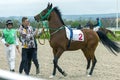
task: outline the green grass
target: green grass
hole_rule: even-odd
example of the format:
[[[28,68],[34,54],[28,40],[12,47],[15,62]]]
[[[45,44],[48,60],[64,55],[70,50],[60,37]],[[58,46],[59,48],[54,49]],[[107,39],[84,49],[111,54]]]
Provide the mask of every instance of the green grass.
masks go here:
[[[110,37],[108,38],[114,41],[120,41],[120,31],[115,31],[116,38],[115,38],[110,34],[108,32],[107,36]]]

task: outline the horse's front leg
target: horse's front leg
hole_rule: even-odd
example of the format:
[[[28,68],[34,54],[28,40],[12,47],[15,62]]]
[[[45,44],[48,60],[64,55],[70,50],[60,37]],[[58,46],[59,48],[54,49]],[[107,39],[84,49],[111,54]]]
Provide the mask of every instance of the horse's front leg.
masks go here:
[[[54,56],[53,63],[54,64],[53,73],[49,78],[53,78],[56,74],[56,67],[60,73],[65,76],[67,76],[67,75],[58,65],[58,60],[63,52],[63,50],[61,49],[55,50],[53,49]]]

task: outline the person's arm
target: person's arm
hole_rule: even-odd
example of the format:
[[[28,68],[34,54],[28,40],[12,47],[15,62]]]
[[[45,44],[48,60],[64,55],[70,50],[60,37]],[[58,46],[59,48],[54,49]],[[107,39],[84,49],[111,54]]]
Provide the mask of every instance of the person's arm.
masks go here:
[[[15,33],[15,42],[16,48],[18,51],[18,53],[20,53],[19,46],[19,44],[17,36],[17,30]]]
[[[20,42],[22,42],[20,32],[18,28],[17,32],[18,38]]]
[[[99,25],[98,21],[94,26],[98,26]]]
[[[34,30],[33,31],[34,38],[38,33],[38,29],[36,29]]]
[[[2,43],[6,44],[5,37],[4,39],[4,34],[2,32],[2,40],[1,38]]]
[[[2,33],[2,40],[1,38],[2,43],[6,45],[8,48],[9,45],[5,40],[3,32]]]
[[[35,29],[33,30],[35,35],[36,37],[36,35],[39,36],[40,35],[44,32],[44,28],[43,27],[41,31],[38,30],[40,29]]]
[[[18,45],[19,45],[17,35],[17,30],[15,33],[15,44]]]

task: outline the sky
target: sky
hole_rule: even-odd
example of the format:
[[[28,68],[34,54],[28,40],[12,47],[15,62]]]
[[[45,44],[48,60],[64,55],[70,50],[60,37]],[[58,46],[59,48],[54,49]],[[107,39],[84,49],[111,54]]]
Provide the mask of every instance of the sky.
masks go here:
[[[13,16],[33,16],[39,13],[44,9],[47,7],[48,2],[52,3],[53,5],[53,7],[57,6],[63,15],[77,15],[94,14],[102,14],[113,13],[120,12],[120,0],[0,0],[0,17]],[[118,4],[118,10],[117,7],[117,2]]]

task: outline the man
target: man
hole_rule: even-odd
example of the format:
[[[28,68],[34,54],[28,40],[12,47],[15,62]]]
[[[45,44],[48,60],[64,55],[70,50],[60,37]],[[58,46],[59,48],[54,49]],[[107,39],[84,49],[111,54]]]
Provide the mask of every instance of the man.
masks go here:
[[[22,58],[21,63],[19,69],[19,73],[22,73],[23,68],[24,70],[26,75],[29,75],[29,71],[30,71],[28,67],[29,60],[30,62],[32,58],[32,54],[34,51],[35,46],[34,39],[35,34],[36,36],[37,30],[34,34],[32,27],[30,25],[29,27],[29,22],[27,17],[23,17],[22,20],[22,24],[19,28],[19,32],[21,37],[22,47]]]
[[[12,20],[7,20],[6,22],[6,26],[7,26],[3,31],[2,37],[2,41],[5,45],[6,54],[9,66],[10,70],[10,71],[14,72],[15,70],[15,46],[18,50],[19,51],[18,41],[17,38],[16,32],[13,28],[12,30],[13,24]]]
[[[101,22],[99,18],[96,18],[97,22],[94,26],[95,26],[94,31],[98,31],[98,30],[101,26]]]
[[[23,68],[25,72],[25,74],[29,75],[31,65],[31,61],[33,58],[33,61],[37,61],[36,62],[39,66],[38,62],[38,61],[35,60],[33,56],[35,52],[36,47],[35,42],[35,36],[37,35],[38,31],[38,30],[33,31],[33,28],[31,27],[27,17],[23,17],[22,20],[22,24],[19,29],[20,37],[21,35],[22,49],[22,58],[21,63],[19,69],[19,73],[22,73]],[[39,69],[39,67],[38,65],[36,70],[38,71]]]

